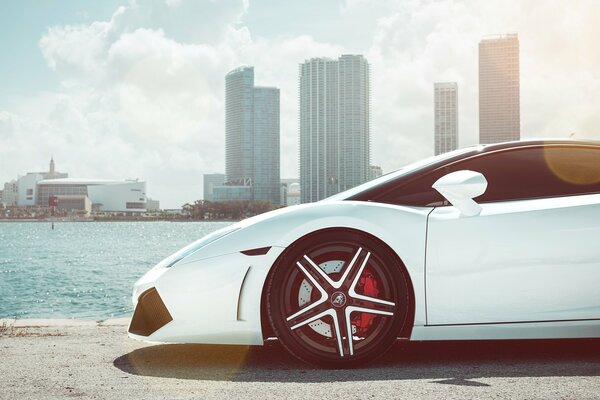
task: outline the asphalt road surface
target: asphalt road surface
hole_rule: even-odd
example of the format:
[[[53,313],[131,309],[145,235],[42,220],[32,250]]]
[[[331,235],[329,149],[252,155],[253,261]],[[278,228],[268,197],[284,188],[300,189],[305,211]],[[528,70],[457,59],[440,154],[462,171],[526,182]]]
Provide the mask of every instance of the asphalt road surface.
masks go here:
[[[365,368],[349,370],[320,370],[304,365],[288,355],[277,341],[270,341],[262,347],[199,345],[153,345],[138,342],[127,338],[123,320],[108,324],[60,324],[54,326],[5,329],[0,336],[0,399],[62,399],[81,398],[104,399],[224,399],[228,398],[261,399],[368,399],[372,398],[391,399],[600,399],[600,340],[489,341],[481,342],[399,342],[382,358]]]

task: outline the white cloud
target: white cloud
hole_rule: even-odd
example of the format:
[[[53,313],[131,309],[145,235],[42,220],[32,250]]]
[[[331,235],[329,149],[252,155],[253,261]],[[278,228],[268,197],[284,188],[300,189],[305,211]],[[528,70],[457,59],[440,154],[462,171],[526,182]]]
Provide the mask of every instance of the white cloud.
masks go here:
[[[209,29],[213,32],[206,37],[214,42],[186,44],[169,37],[163,29],[146,28],[158,24],[152,16],[164,11],[165,4],[139,5],[133,4],[117,9],[110,21],[98,21],[85,25],[51,27],[40,41],[40,48],[48,64],[62,79],[60,91],[53,95],[53,106],[49,115],[37,117],[45,123],[31,123],[26,130],[13,118],[2,127],[21,154],[26,147],[21,138],[35,144],[35,154],[28,152],[27,163],[10,169],[22,173],[32,170],[31,159],[45,160],[53,153],[60,169],[78,176],[95,176],[115,178],[142,178],[147,180],[149,195],[162,200],[163,206],[174,207],[201,197],[201,172],[223,171],[223,74],[235,64],[233,47],[244,46],[249,39],[247,29],[234,27],[245,7],[244,3],[221,3],[219,9],[210,1],[208,7],[213,11],[201,17],[194,15],[195,22],[203,26],[198,32]],[[179,29],[189,33],[193,24],[183,25],[168,31],[173,36],[180,35]],[[184,3],[176,5],[180,12],[190,12],[199,6],[197,2],[186,8]]]
[[[205,4],[210,12],[200,16],[194,12],[201,4],[166,4],[155,2],[120,7],[108,22],[94,22],[88,25],[52,27],[40,40],[40,47],[50,67],[61,77],[61,92],[56,95],[54,109],[47,120],[61,141],[45,145],[55,149],[55,157],[62,168],[80,176],[137,177],[147,179],[149,195],[162,200],[163,206],[174,207],[201,197],[201,172],[223,171],[223,72],[233,64],[232,47],[247,40],[247,31],[234,27],[245,7],[244,2],[215,4],[211,1]],[[161,24],[167,6],[177,8],[176,13],[189,13],[176,27],[150,28]],[[205,38],[209,43],[186,43],[172,39],[182,34],[190,35],[193,30],[197,36],[209,31]]]
[[[335,57],[344,51],[342,47],[318,42],[308,36],[253,40],[247,28],[238,24],[239,15],[234,12],[226,25],[214,28],[222,32],[221,37],[210,42],[188,43],[177,41],[164,30],[147,28],[148,23],[136,27],[140,16],[153,13],[135,5],[118,10],[109,22],[94,22],[88,25],[52,27],[40,41],[40,46],[49,66],[63,78],[61,92],[55,95],[54,108],[46,120],[61,138],[65,149],[76,149],[76,155],[56,149],[58,142],[46,145],[39,142],[49,153],[53,149],[60,167],[80,176],[137,177],[148,179],[149,195],[162,199],[164,205],[175,207],[201,197],[201,173],[224,171],[224,77],[227,72],[241,64],[255,65],[256,84],[280,87],[281,91],[283,176],[297,176],[297,64],[315,55]],[[172,6],[183,8],[187,4],[181,3]]]
[[[307,34],[298,35],[279,34],[275,37],[256,37],[240,20],[249,7],[245,1],[178,1],[150,0],[118,8],[109,21],[50,27],[38,43],[48,65],[62,80],[55,93],[42,93],[14,102],[12,109],[0,112],[0,181],[10,180],[18,173],[44,168],[52,152],[60,168],[76,176],[147,179],[149,196],[161,199],[163,206],[174,207],[201,197],[201,173],[224,171],[224,75],[241,64],[254,65],[256,84],[281,88],[282,178],[298,175],[298,64],[308,58],[353,53],[364,53],[372,65],[372,126],[373,162],[388,170],[433,153],[433,81],[458,81],[461,146],[477,142],[477,45],[483,34],[519,32],[521,47],[521,100],[522,130],[523,137],[566,136],[575,131],[577,136],[600,138],[596,127],[600,125],[600,53],[594,50],[600,31],[593,16],[600,15],[600,3],[593,1],[562,2],[532,1],[416,1],[350,0],[340,7],[346,25],[360,31],[369,22],[374,31],[363,31],[372,38],[363,49],[343,41],[329,43],[309,34],[312,21],[307,21]],[[273,20],[285,20],[282,15],[272,15]]]
[[[457,81],[459,86],[459,122],[460,142],[462,146],[478,143],[478,43],[484,35],[514,32],[519,33],[521,70],[521,137],[566,137],[576,131],[576,137],[600,139],[600,115],[597,111],[600,103],[600,52],[595,51],[595,43],[600,32],[594,16],[600,15],[600,3],[593,1],[564,2],[558,1],[445,1],[431,2],[396,1],[386,2],[385,6],[396,11],[379,19],[374,42],[367,54],[373,69],[373,127],[374,161],[387,169],[433,154],[433,81]],[[369,0],[349,1],[346,7],[365,7]]]

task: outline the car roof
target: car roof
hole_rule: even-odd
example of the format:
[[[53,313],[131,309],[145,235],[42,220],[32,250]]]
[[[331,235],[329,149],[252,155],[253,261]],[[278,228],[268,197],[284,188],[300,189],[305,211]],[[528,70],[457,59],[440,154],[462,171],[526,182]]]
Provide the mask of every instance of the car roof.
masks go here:
[[[600,141],[594,140],[568,139],[525,139],[523,140],[481,145],[484,152],[518,148],[522,147],[537,146],[544,145],[542,146],[557,145],[583,145],[600,146]],[[472,147],[478,147],[477,145]]]

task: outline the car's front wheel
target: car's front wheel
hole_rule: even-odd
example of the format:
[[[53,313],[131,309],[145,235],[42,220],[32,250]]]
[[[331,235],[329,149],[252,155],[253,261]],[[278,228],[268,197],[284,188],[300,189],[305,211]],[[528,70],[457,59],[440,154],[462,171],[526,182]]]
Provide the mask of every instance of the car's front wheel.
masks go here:
[[[267,289],[267,307],[271,325],[282,344],[293,354],[304,361],[327,367],[346,367],[355,366],[371,360],[380,355],[396,340],[408,314],[409,294],[406,277],[394,254],[375,239],[359,231],[346,229],[342,230],[325,230],[308,235],[295,243],[282,255],[270,276]]]

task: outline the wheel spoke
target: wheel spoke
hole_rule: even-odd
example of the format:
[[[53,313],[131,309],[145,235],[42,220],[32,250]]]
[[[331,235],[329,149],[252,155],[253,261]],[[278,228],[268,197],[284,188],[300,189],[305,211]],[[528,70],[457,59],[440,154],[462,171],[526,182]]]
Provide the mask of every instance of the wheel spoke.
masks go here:
[[[359,279],[362,274],[367,263],[370,257],[371,252],[367,252],[367,254],[363,260],[357,272],[351,277],[352,281],[349,288],[349,293],[353,298],[356,295],[355,288],[358,283]]]
[[[344,356],[343,344],[341,332],[341,328],[339,323],[337,314],[335,310],[331,310],[333,319],[336,338],[338,346],[338,350],[341,358],[342,357]]]
[[[318,301],[300,310],[287,318],[288,327],[293,330],[306,324],[312,322],[317,319],[320,319],[315,317],[332,308],[328,303],[319,301]]]
[[[393,311],[393,307],[395,306],[395,303],[389,301],[376,298],[364,295],[357,293],[355,289],[367,263],[371,254],[372,253],[368,252],[356,274],[354,275],[353,280],[349,288],[348,292],[349,296],[355,299],[360,300],[360,305],[364,307],[371,307],[375,309],[384,310],[387,308],[392,307],[391,311]],[[390,306],[388,307],[381,307],[383,306]],[[378,305],[372,304],[374,303]]]
[[[362,307],[354,306],[350,306],[346,308],[346,310],[347,315],[349,315],[353,312],[362,312],[366,313],[382,315],[389,316],[393,316],[393,312],[376,309]]]
[[[304,274],[310,281],[313,286],[319,290],[321,296],[318,300],[299,310],[295,313],[288,317],[287,318],[287,322],[307,312],[325,302],[328,298],[327,292],[325,290],[317,281],[314,275],[310,273],[304,266],[297,261],[297,266]]]
[[[372,310],[374,314],[375,313],[387,313],[392,314],[396,311],[396,307],[395,303],[388,301],[370,297],[366,296],[359,295],[359,298],[355,298],[354,303],[355,306],[364,309]]]
[[[346,268],[342,276],[338,281],[334,282],[332,286],[337,289],[338,289],[345,283],[347,279],[351,279],[355,275],[353,274],[349,277],[350,273],[354,270],[356,270],[357,269],[353,267],[356,265],[356,262],[363,249],[360,246],[357,251]],[[366,258],[368,258],[370,254],[370,253],[367,252]]]
[[[342,332],[340,332],[341,337],[342,341],[344,333],[346,337],[346,346],[344,346],[350,356],[353,355],[353,343],[352,326],[351,321],[349,317],[349,313],[346,311],[349,307],[344,308],[346,309],[337,309],[338,318]]]
[[[367,251],[362,258],[359,258],[359,263],[357,263],[357,267],[353,269],[353,270],[346,279],[343,286],[347,289],[350,295],[353,291],[354,287],[358,284],[360,278],[363,274],[365,267],[369,261],[372,253]]]
[[[360,246],[357,251],[352,258],[345,269],[343,275],[339,280],[335,281],[330,278],[329,275],[310,258],[306,255],[302,256],[309,264],[312,268],[313,271],[317,272],[317,276],[323,280],[331,287],[335,289],[339,289],[345,284],[347,280],[351,280],[355,276],[356,270],[355,266],[360,255],[363,250]],[[367,252],[366,259],[371,255]]]
[[[335,314],[334,310],[330,308],[328,308],[324,310],[316,313],[312,313],[312,316],[309,317],[301,321],[296,323],[289,328],[292,330],[294,330],[315,321],[322,318],[326,316],[331,316],[336,317]]]
[[[325,271],[320,267],[310,258],[306,255],[302,256],[308,263],[309,267],[305,268],[301,266],[300,262],[297,262],[297,265],[302,269],[305,274],[309,274],[314,280],[319,282],[320,287],[324,289],[327,287],[334,287],[335,282],[331,279]]]
[[[355,292],[354,293],[350,292],[349,295],[356,300],[359,300],[354,302],[362,306],[385,310],[391,307],[392,310],[395,306],[395,303],[393,302],[368,296],[362,295]]]
[[[351,320],[351,314],[355,312],[361,312],[365,313],[381,315],[386,316],[394,316],[393,312],[376,309],[354,306],[348,306],[345,310],[345,319],[347,328],[348,336],[349,354],[350,356],[354,355],[353,342],[353,338]]]
[[[338,351],[341,357],[345,356],[344,355],[343,344],[339,321],[338,320],[338,316],[335,310],[329,307],[328,309],[316,314],[309,318],[290,327],[292,331],[296,329],[325,317],[329,316],[332,318],[334,327],[335,335],[338,347]]]

